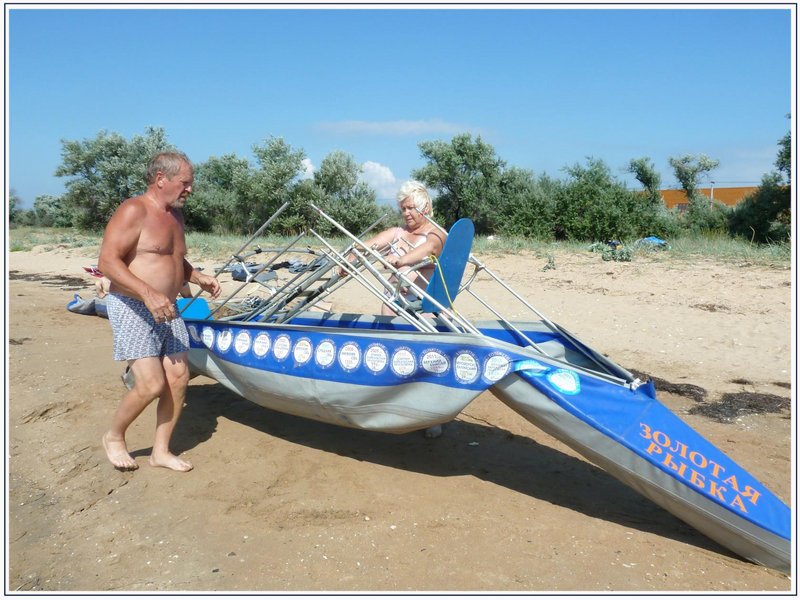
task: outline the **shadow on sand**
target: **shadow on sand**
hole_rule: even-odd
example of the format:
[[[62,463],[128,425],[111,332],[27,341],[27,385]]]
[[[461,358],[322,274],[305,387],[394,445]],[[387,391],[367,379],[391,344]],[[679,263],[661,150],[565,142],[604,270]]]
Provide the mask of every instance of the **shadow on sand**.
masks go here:
[[[187,402],[173,437],[173,451],[180,453],[191,449],[209,439],[214,434],[218,420],[224,418],[287,441],[354,459],[438,477],[471,475],[540,500],[580,512],[588,516],[671,539],[727,556],[735,555],[590,463],[495,426],[457,420],[444,426],[444,435],[436,440],[425,439],[421,431],[400,435],[345,428],[281,413],[262,407],[240,397],[219,384],[191,385]]]

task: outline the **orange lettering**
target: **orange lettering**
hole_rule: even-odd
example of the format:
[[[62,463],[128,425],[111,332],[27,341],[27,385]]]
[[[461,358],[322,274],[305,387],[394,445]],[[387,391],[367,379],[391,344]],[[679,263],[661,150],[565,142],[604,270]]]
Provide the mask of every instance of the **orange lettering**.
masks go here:
[[[711,495],[715,496],[725,503],[725,499],[723,493],[727,488],[722,486],[718,486],[716,482],[712,480],[710,483],[710,487],[709,491]]]
[[[748,497],[753,505],[756,505],[761,494],[760,492],[756,490],[749,486],[745,486],[745,488],[742,494],[744,497]]]
[[[676,465],[671,454],[667,454],[662,462],[666,466],[677,472],[681,477],[685,477],[686,464],[680,462],[680,465]]]
[[[656,431],[653,435],[653,439],[659,444],[665,448],[669,448],[670,443],[668,435],[662,431]],[[666,441],[660,442],[658,440],[658,436],[662,436],[660,438]]]
[[[669,437],[661,431],[656,431],[653,435],[653,439],[660,445],[664,447],[669,447],[671,442]],[[663,442],[659,441],[658,436],[661,436],[665,441]]]
[[[684,443],[676,441],[675,444],[675,448],[671,447],[670,449],[672,452],[676,452],[683,458],[687,457],[686,450],[687,452],[687,447]]]
[[[651,442],[646,451],[649,454],[661,454],[662,452],[661,448],[654,442]]]
[[[738,485],[738,481],[735,475],[731,475],[731,476],[724,480],[722,481],[725,483],[731,486],[737,493],[741,493],[741,491]]]
[[[701,468],[705,468],[708,463],[707,459],[701,454],[697,452],[691,451],[689,457],[692,463]],[[695,460],[695,457],[699,457],[700,461]]]
[[[690,479],[691,483],[700,488],[703,489],[705,488],[705,477],[701,474],[694,470],[692,470]]]
[[[722,466],[718,464],[713,461],[709,461],[709,464],[712,465],[712,473],[714,477],[719,478],[720,474],[720,470],[724,472],[725,469]]]
[[[743,512],[747,513],[746,507],[745,506],[741,499],[741,497],[737,495],[730,504],[738,508]]]

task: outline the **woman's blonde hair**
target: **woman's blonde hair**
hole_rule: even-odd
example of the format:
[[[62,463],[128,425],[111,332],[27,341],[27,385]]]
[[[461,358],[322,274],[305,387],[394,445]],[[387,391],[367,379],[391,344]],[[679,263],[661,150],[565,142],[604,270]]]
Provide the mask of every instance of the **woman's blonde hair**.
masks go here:
[[[417,210],[433,219],[433,208],[430,196],[424,184],[415,180],[410,180],[403,183],[397,194],[397,199],[398,205],[408,198],[412,199]]]

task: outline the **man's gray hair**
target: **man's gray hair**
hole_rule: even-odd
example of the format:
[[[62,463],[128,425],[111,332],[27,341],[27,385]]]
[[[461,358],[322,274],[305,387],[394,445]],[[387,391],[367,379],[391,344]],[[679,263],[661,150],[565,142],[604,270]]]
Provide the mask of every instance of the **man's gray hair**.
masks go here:
[[[162,152],[154,156],[147,169],[146,176],[148,185],[154,183],[158,172],[163,173],[166,177],[170,179],[179,173],[182,165],[186,164],[193,169],[192,163],[184,153],[176,151],[168,151]]]
[[[427,189],[423,183],[415,180],[410,180],[403,183],[397,194],[397,201],[399,205],[407,198],[412,198],[415,207],[422,213],[426,214],[429,218],[433,218],[433,208],[430,196]]]

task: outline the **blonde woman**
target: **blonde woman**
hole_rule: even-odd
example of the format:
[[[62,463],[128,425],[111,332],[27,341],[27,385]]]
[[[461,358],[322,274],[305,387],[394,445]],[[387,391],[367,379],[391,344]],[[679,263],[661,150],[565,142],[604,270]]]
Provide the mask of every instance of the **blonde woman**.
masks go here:
[[[432,202],[426,187],[420,181],[410,180],[403,184],[397,194],[398,206],[405,226],[389,228],[365,241],[365,245],[373,248],[380,252],[388,248],[388,254],[384,257],[387,262],[405,274],[409,267],[431,255],[440,256],[446,236],[424,217],[432,218],[433,214]],[[433,272],[433,265],[429,265],[408,276],[414,284],[424,289]],[[382,314],[387,315],[396,314],[387,305],[382,304]],[[416,299],[413,293],[406,291],[404,294],[407,299]],[[391,293],[386,290],[387,298]],[[345,274],[342,269],[339,274]]]

